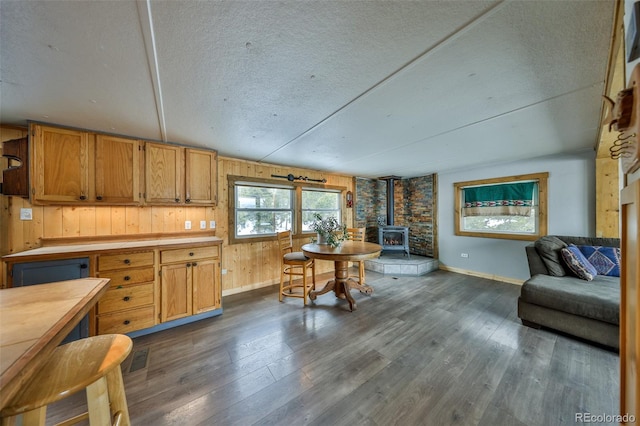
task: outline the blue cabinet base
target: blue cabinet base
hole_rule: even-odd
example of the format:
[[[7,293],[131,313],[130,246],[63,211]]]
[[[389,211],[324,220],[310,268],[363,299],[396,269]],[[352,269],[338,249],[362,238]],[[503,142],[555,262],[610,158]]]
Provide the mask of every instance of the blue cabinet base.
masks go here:
[[[132,338],[138,337],[146,335],[160,331],[169,329],[204,319],[213,317],[218,316],[222,314],[223,310],[222,308],[215,310],[167,322],[159,324],[155,326],[148,328],[128,333],[125,334]]]

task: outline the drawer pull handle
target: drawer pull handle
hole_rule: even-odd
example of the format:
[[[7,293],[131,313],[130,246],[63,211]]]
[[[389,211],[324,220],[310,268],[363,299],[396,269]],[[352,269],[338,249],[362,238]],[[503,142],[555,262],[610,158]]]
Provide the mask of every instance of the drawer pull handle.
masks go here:
[[[126,320],[122,323],[125,325],[131,324],[130,323],[130,321],[128,320]]]
[[[191,252],[190,251],[189,256],[194,256],[194,254],[195,253]]]
[[[130,298],[129,296],[125,296],[123,299],[123,301],[127,302],[128,300],[129,302]]]
[[[131,263],[130,259],[126,259],[125,258],[124,263],[128,265],[129,264]]]
[[[124,279],[126,281],[128,281],[132,278],[129,276],[125,276]]]

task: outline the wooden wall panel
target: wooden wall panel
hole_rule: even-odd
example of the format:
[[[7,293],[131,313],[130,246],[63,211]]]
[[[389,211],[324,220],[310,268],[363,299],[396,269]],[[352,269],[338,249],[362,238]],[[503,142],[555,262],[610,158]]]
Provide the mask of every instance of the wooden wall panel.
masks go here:
[[[26,200],[15,197],[2,197],[3,214],[0,220],[2,239],[2,255],[40,247],[42,238],[117,235],[184,232],[184,221],[191,220],[193,232],[199,232],[200,220],[205,220],[208,230],[210,221],[216,221],[216,235],[223,239],[223,254],[221,268],[226,272],[222,277],[223,294],[237,293],[279,282],[280,264],[278,247],[273,241],[229,245],[229,229],[227,217],[228,195],[227,174],[270,179],[272,174],[285,175],[291,173],[317,179],[326,178],[328,185],[345,187],[349,190],[354,191],[352,176],[334,175],[312,170],[271,165],[230,158],[220,157],[218,166],[218,204],[215,208],[196,206],[163,207],[107,206],[33,206]],[[19,212],[22,207],[31,208],[33,213],[33,221],[19,221]],[[333,271],[333,262],[319,261],[316,273]],[[353,224],[353,209],[346,209],[347,224]],[[310,240],[306,238],[293,241],[297,249]]]

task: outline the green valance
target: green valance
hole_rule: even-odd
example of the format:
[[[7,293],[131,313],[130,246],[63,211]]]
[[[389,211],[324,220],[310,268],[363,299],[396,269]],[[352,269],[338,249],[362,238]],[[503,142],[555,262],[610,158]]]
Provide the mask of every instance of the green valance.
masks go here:
[[[512,183],[480,186],[474,187],[464,188],[464,199],[463,216],[498,216],[502,215],[519,216],[530,216],[532,208],[534,205],[534,193],[537,183],[535,182],[521,182],[517,183]]]

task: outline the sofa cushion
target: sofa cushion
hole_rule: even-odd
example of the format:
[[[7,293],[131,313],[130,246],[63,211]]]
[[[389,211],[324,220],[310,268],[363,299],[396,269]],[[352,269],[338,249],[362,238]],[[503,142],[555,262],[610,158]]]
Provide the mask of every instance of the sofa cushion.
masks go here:
[[[598,273],[596,269],[586,258],[578,248],[576,245],[570,245],[569,246],[561,249],[561,255],[568,269],[579,278],[590,281],[593,280]]]
[[[566,272],[561,258],[560,250],[568,245],[563,241],[555,236],[548,235],[540,238],[534,242],[536,250],[542,259],[550,275],[555,276],[565,276]]]
[[[521,297],[523,301],[557,310],[614,324],[619,326],[620,282],[618,278],[598,275],[591,281],[585,281],[573,276],[557,277],[539,274],[531,278],[524,283],[521,290]]]
[[[598,274],[608,276],[620,277],[620,268],[621,256],[620,249],[616,247],[610,247],[586,245],[582,245],[577,247],[595,268]]]

